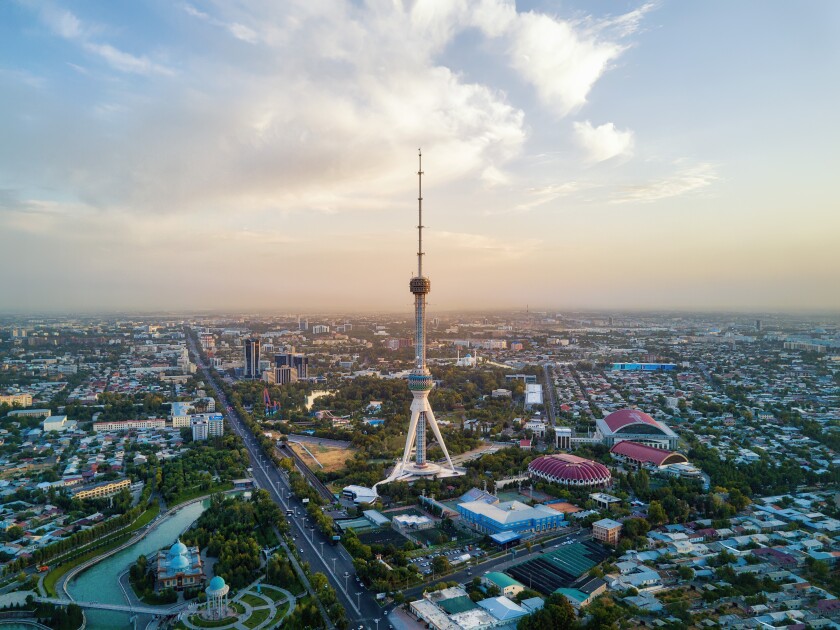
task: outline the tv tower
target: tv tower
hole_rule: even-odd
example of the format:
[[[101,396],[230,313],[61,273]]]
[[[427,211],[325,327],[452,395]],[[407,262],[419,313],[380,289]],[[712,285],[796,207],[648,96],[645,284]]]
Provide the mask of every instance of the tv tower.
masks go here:
[[[426,364],[426,296],[430,291],[430,280],[423,275],[423,250],[422,231],[424,227],[422,220],[422,152],[418,152],[419,159],[418,180],[418,260],[417,275],[410,280],[410,290],[415,299],[415,366],[408,378],[408,386],[413,395],[410,422],[403,455],[387,479],[379,483],[386,483],[392,481],[411,481],[423,477],[448,477],[463,474],[454,467],[427,397],[435,384]],[[442,449],[448,464],[448,468],[427,460],[427,427],[431,429]],[[415,456],[411,462],[412,452]]]

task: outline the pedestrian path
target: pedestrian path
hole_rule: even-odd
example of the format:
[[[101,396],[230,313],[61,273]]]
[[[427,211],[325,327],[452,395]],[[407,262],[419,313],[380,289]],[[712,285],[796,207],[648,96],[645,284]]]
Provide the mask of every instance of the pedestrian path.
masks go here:
[[[296,597],[286,589],[272,585],[262,585],[260,579],[238,592],[230,601],[231,608],[238,608],[243,611],[227,625],[213,627],[222,630],[228,629],[235,630],[259,630],[273,628],[281,624],[294,610],[296,606]],[[193,605],[182,617],[181,621],[190,629],[199,630],[208,626],[202,626],[200,620],[194,620],[200,609],[198,605]]]

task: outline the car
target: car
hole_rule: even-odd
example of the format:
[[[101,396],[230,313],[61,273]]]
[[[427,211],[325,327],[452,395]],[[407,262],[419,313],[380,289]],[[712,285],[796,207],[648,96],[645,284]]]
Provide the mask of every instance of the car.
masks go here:
[[[300,550],[299,548],[299,552],[302,556],[303,552],[302,547]]]

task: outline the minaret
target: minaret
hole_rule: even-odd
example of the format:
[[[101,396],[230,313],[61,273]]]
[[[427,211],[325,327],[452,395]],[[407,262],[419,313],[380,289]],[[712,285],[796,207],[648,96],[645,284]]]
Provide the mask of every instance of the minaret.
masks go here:
[[[410,280],[410,290],[415,299],[415,365],[408,379],[408,385],[413,397],[409,427],[403,456],[385,482],[396,480],[410,480],[427,476],[453,476],[463,474],[454,467],[428,400],[428,396],[434,384],[431,374],[426,365],[426,339],[425,334],[426,296],[430,291],[430,280],[423,275],[422,206],[422,153],[419,154],[418,187],[418,260],[417,275]],[[426,460],[427,443],[426,430],[431,429],[442,449],[448,464],[448,469]],[[413,450],[414,462],[410,461]]]

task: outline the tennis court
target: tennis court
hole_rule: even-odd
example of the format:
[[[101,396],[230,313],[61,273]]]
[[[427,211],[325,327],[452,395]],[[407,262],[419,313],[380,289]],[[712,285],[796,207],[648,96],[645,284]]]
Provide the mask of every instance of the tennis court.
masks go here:
[[[402,548],[408,540],[394,529],[387,528],[370,531],[367,531],[358,535],[359,540],[366,545],[381,545],[386,546],[390,544],[398,548]]]

